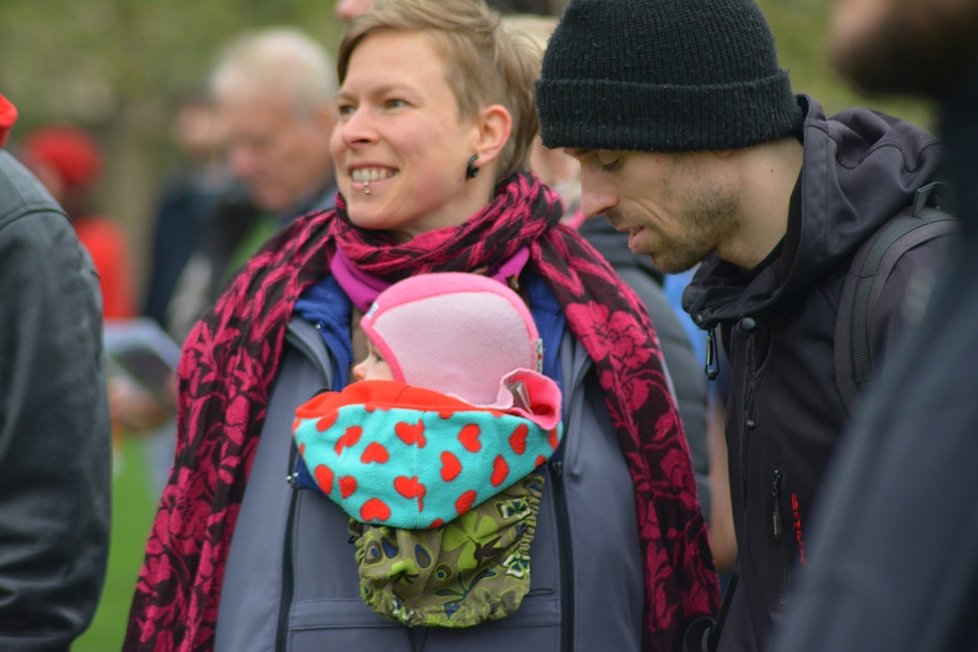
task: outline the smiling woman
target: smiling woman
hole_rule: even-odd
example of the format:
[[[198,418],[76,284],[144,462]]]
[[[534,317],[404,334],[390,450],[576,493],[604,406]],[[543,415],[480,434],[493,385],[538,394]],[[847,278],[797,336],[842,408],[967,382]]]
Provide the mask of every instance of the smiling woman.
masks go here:
[[[475,115],[462,116],[432,37],[420,32],[382,31],[362,40],[348,60],[339,100],[339,123],[332,135],[331,148],[337,168],[337,184],[346,199],[351,222],[363,228],[388,230],[405,242],[420,233],[461,222],[489,201],[495,181],[492,173],[466,182],[466,162],[475,155],[475,164],[484,168],[498,168],[500,151],[509,138],[512,121],[511,113],[501,104],[491,104]]]
[[[527,157],[537,126],[532,89],[539,58],[532,45],[501,27],[498,15],[472,0],[380,0],[352,23],[339,49],[339,123],[330,142],[340,191],[335,209],[299,218],[254,256],[188,338],[180,365],[181,389],[177,463],[157,516],[133,605],[126,649],[307,650],[355,645],[369,649],[678,649],[688,622],[718,606],[716,579],[683,435],[651,322],[637,297],[576,232],[558,225],[563,209],[558,196],[527,171]],[[352,363],[367,354],[359,319],[379,293],[399,279],[439,271],[478,272],[518,290],[543,339],[542,372],[563,387],[563,445],[538,471],[546,477],[531,555],[531,589],[517,611],[496,622],[461,628],[405,627],[382,618],[361,600],[346,513],[330,499],[283,480],[300,474],[289,434],[299,404],[322,388],[341,391],[351,378]],[[434,329],[416,328],[419,350]],[[355,484],[338,479],[339,492],[356,492]],[[490,536],[477,544],[487,551],[498,543]],[[449,504],[464,505],[470,497],[450,496]],[[353,447],[360,437],[350,431],[343,440]],[[478,448],[480,440],[467,431],[467,445]],[[369,464],[387,464],[387,458],[369,456]]]

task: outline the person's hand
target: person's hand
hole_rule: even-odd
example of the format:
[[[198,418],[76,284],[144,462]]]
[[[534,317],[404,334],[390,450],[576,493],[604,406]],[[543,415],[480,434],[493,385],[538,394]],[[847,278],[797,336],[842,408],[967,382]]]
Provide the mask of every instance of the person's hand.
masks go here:
[[[130,434],[143,434],[162,426],[174,416],[175,394],[171,397],[154,397],[125,375],[111,374],[108,380],[108,393],[111,416],[114,424]]]

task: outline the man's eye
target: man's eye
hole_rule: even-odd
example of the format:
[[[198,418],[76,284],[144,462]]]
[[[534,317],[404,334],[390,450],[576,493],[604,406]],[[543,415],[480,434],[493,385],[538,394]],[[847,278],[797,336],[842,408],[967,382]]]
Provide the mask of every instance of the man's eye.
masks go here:
[[[598,159],[600,164],[601,170],[605,172],[613,172],[620,169],[622,167],[624,160],[624,156],[619,156],[610,160],[600,158]]]
[[[398,98],[394,98],[386,100],[385,104],[387,108],[392,108],[394,109],[406,107],[407,105],[406,101]]]
[[[355,112],[356,108],[353,104],[340,104],[338,107],[338,114],[341,116],[347,116],[351,115]]]

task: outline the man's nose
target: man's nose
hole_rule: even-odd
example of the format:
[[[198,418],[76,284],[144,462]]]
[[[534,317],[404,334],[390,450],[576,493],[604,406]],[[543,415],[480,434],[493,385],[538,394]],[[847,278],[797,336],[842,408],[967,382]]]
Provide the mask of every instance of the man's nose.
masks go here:
[[[581,208],[585,215],[590,218],[606,212],[617,204],[617,196],[606,185],[599,182],[593,173],[583,169],[581,176]]]

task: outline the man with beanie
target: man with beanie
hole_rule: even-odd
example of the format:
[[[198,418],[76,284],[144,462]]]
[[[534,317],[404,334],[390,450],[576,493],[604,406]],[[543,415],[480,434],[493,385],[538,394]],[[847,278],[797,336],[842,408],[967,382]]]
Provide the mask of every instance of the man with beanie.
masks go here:
[[[978,284],[978,185],[978,4],[971,0],[836,0],[829,40],[831,58],[838,72],[866,93],[907,94],[938,101],[938,130],[946,144],[945,163],[964,237],[942,266],[926,315],[880,379],[826,479],[826,491],[817,515],[817,535],[811,545],[810,564],[793,595],[774,649],[783,652],[854,650],[870,652],[929,652],[978,649],[978,592],[978,519],[976,515],[978,480],[973,464],[978,455],[978,408],[973,397],[978,375],[972,362],[978,355]]]
[[[894,118],[857,108],[828,119],[813,98],[793,95],[787,73],[778,66],[772,33],[752,0],[571,0],[547,48],[537,94],[544,145],[564,148],[582,163],[583,205],[587,215],[605,214],[617,229],[628,232],[631,250],[649,255],[658,269],[675,274],[701,262],[682,304],[701,328],[720,335],[730,362],[732,378],[726,428],[738,562],[715,628],[702,643],[723,651],[763,649],[788,599],[787,588],[794,571],[805,564],[811,513],[818,502],[824,473],[849,415],[836,381],[835,333],[842,286],[851,262],[863,243],[914,201],[916,190],[934,179],[941,151],[934,137]],[[937,238],[902,255],[869,314],[873,369],[885,366],[893,344],[912,319],[903,302],[921,287],[945,242]]]

